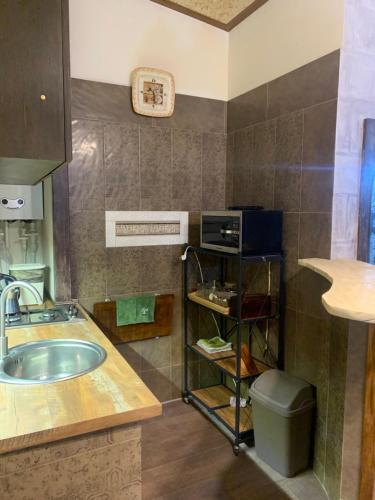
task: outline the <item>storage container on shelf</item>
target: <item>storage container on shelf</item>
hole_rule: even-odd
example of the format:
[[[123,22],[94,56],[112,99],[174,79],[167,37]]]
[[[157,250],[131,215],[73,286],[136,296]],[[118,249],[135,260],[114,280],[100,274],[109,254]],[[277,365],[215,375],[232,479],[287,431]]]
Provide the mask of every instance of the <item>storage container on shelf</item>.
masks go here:
[[[25,281],[29,283],[36,288],[40,295],[44,301],[44,293],[45,275],[46,265],[38,263],[29,263],[27,264],[16,264],[10,265],[9,269],[9,273],[17,279],[21,281]],[[19,305],[35,305],[36,303],[35,299],[31,293],[27,290],[21,288],[20,293]]]

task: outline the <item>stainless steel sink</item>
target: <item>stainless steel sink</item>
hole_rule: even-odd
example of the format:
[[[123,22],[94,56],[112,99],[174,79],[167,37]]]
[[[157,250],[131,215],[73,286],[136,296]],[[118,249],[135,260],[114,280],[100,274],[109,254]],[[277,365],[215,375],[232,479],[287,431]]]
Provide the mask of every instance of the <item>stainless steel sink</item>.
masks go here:
[[[9,354],[0,361],[0,382],[15,384],[45,384],[65,380],[83,375],[97,368],[106,359],[106,351],[100,346],[94,343],[80,340],[64,339],[58,340],[49,340],[37,341],[19,345],[9,350]]]

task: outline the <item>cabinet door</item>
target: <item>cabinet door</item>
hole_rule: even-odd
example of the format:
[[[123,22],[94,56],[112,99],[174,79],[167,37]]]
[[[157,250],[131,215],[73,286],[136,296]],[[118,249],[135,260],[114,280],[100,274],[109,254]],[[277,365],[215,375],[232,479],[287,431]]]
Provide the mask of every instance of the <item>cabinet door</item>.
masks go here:
[[[53,160],[58,164],[65,160],[64,106],[64,80],[63,61],[62,0],[0,0],[0,157]]]

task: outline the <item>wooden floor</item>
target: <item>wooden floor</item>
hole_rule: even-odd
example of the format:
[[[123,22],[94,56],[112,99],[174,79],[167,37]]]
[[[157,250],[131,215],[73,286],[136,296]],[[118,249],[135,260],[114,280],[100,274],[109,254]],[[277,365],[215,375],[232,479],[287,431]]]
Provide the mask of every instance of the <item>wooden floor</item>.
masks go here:
[[[235,458],[230,442],[197,409],[180,401],[163,405],[163,416],[144,422],[142,430],[142,466],[143,500],[188,500],[225,500],[286,500],[290,498],[244,453]]]

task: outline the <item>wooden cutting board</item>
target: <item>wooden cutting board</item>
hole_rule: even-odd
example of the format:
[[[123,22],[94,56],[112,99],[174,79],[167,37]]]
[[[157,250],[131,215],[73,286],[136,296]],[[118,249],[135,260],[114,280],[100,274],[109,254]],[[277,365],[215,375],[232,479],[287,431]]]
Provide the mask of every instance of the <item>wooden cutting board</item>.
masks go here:
[[[117,344],[121,343],[147,339],[162,336],[167,336],[172,333],[173,323],[174,294],[167,294],[165,295],[157,295],[155,299],[155,313],[154,317],[155,321],[152,323],[145,323],[123,326],[118,327],[116,323],[116,302],[114,301],[95,303],[93,310],[93,319],[98,325],[113,344]]]

